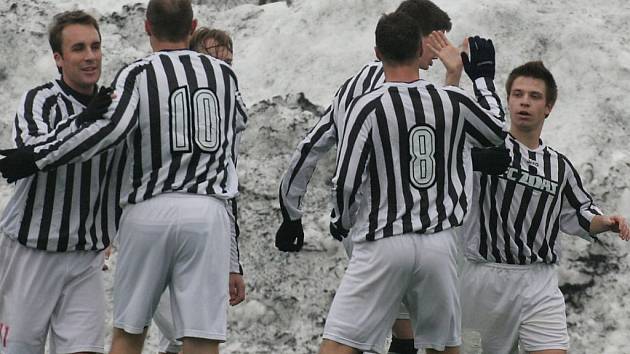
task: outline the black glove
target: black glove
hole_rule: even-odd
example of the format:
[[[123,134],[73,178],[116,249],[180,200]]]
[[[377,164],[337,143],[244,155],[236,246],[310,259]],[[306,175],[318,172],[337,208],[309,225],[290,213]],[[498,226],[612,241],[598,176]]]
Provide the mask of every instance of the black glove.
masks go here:
[[[477,36],[468,39],[469,43],[470,59],[467,53],[463,52],[461,54],[462,59],[465,71],[472,81],[474,81],[478,78],[483,77],[494,79],[495,73],[495,51],[492,40],[482,38]]]
[[[12,183],[18,180],[29,176],[35,173],[39,170],[35,163],[36,159],[36,155],[31,149],[25,148],[20,148],[16,149],[12,149],[0,150],[0,155],[5,156],[0,162],[0,172],[4,178],[6,178],[9,183]]]
[[[275,246],[280,250],[286,252],[299,252],[302,248],[304,241],[304,236],[303,227],[300,219],[294,220],[285,219],[279,228],[276,234],[275,242]]]
[[[473,170],[482,172],[483,174],[492,175],[499,175],[504,174],[511,162],[511,157],[509,151],[503,147],[494,147],[490,148],[475,148],[471,149],[471,155]]]
[[[77,125],[81,125],[85,123],[92,122],[102,118],[102,115],[106,113],[112,101],[112,97],[113,89],[109,87],[102,86],[100,89],[83,111],[75,117],[75,121]]]
[[[339,241],[342,241],[348,234],[348,230],[345,230],[341,225],[341,220],[340,220],[335,223],[331,222],[330,225],[330,233],[333,237]]]

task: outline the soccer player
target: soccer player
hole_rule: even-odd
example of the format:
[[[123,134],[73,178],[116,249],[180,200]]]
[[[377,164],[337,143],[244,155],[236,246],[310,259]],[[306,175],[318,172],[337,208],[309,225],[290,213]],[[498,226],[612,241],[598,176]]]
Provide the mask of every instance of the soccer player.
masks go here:
[[[322,156],[337,144],[344,126],[344,112],[354,98],[382,85],[384,81],[382,61],[374,61],[367,64],[354,76],[348,79],[338,90],[331,105],[316,125],[298,146],[281,181],[279,197],[283,221],[276,235],[276,247],[283,251],[294,252],[299,251],[302,247],[304,235],[301,220],[303,213],[301,203],[317,163]],[[428,70],[437,55],[428,47],[430,34],[435,31],[444,32],[449,31],[452,26],[449,15],[429,0],[406,0],[401,3],[396,11],[405,13],[416,20],[421,29],[423,40],[423,49],[420,64],[421,69]],[[391,351],[402,354],[415,353],[413,345],[413,337],[407,311],[403,308],[393,328]],[[461,72],[461,60],[460,67],[447,66],[447,84],[458,85]],[[352,244],[350,239],[344,239],[344,246],[348,255],[351,256]]]
[[[129,147],[126,182],[131,187],[120,196],[125,203],[118,236],[120,244],[114,287],[114,329],[111,353],[141,353],[147,327],[165,288],[169,287],[177,338],[182,338],[185,353],[218,353],[219,343],[226,338],[229,272],[239,272],[235,243],[230,231],[229,200],[236,196],[238,183],[235,166],[235,153],[238,149],[237,134],[245,129],[247,117],[239,92],[236,76],[228,65],[207,55],[188,50],[189,39],[196,26],[190,0],[151,0],[147,7],[145,29],[154,53],[123,68],[114,80],[116,96],[104,117],[62,138],[37,147],[33,152],[21,149],[0,161],[0,171],[7,178],[20,178],[34,169],[50,170],[71,162],[87,159],[114,146],[124,143]]]
[[[481,336],[483,353],[518,353],[517,343],[528,353],[545,354],[559,354],[567,352],[569,344],[563,295],[559,289],[556,270],[560,251],[558,235],[560,231],[590,240],[594,234],[609,231],[617,232],[624,241],[630,239],[630,230],[624,218],[618,215],[606,216],[595,206],[591,197],[585,190],[577,171],[566,157],[541,141],[542,129],[555,104],[558,92],[555,80],[549,70],[539,60],[516,67],[508,77],[506,86],[511,123],[510,134],[504,141],[512,160],[506,172],[498,177],[475,172],[474,206],[462,232],[465,243],[465,263],[461,278],[461,294],[464,327],[478,331]],[[479,153],[483,159],[483,149]]]
[[[116,232],[117,210],[116,176],[107,167],[119,165],[121,155],[116,152],[105,152],[81,163],[73,163],[54,170],[39,173],[18,181],[0,220],[0,312],[0,354],[43,354],[48,332],[51,353],[104,353],[104,329],[105,303],[102,273],[103,252]],[[14,122],[14,142],[17,147],[31,149],[46,142],[47,133],[57,128],[58,137],[63,137],[85,122],[97,118],[106,111],[111,99],[106,91],[99,91],[97,85],[101,72],[101,38],[98,23],[92,16],[82,11],[71,11],[58,14],[54,17],[49,29],[49,41],[55,62],[61,77],[27,91],[22,98]]]
[[[381,17],[376,29],[376,55],[383,63],[385,85],[355,99],[346,113],[343,137],[340,144],[333,186],[334,211],[331,232],[335,237],[351,237],[354,242],[353,255],[332,303],[326,322],[320,354],[337,353],[381,352],[383,341],[395,319],[401,301],[408,307],[413,327],[415,346],[429,352],[458,353],[461,341],[458,281],[456,269],[456,240],[453,228],[461,224],[467,212],[469,196],[472,192],[470,146],[491,146],[502,143],[504,136],[501,105],[493,93],[494,49],[491,41],[476,37],[469,40],[471,55],[462,54],[464,68],[475,83],[476,93],[484,94],[482,106],[456,87],[441,89],[419,78],[422,52],[420,31],[415,21],[400,11]],[[461,54],[455,49],[454,56],[459,59]]]
[[[201,27],[194,32],[190,42],[190,49],[198,52],[207,54],[225,62],[230,65],[232,65],[233,59],[233,42],[228,33],[222,30],[216,29],[210,29],[206,27]]]
[[[208,54],[217,59],[222,60],[231,65],[233,53],[233,43],[227,32],[216,29],[209,29],[206,27],[200,27],[194,31],[190,41],[189,48],[200,53]],[[167,288],[161,298],[153,319],[159,331],[159,341],[160,354],[175,354],[181,351],[183,343],[175,338],[175,331],[172,325],[173,319],[170,307],[170,294]],[[231,272],[229,285],[230,301],[230,305],[234,306],[242,302],[245,298],[245,285],[242,273],[242,266],[239,273]],[[233,222],[232,228],[233,236],[237,241],[240,232],[237,220],[237,210],[236,201],[232,200],[231,218]]]

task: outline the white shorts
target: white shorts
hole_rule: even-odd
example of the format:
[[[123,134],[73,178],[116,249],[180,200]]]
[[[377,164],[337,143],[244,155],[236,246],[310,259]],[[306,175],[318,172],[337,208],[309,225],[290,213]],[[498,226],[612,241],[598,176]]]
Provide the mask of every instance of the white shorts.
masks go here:
[[[38,250],[26,247],[4,235],[0,235],[0,354],[43,354],[47,335],[50,331],[50,353],[104,352],[105,320],[105,294],[102,271],[103,254],[92,251],[52,252]]]
[[[356,243],[346,272],[337,291],[327,318],[323,337],[365,352],[384,352],[383,345],[397,315],[401,300],[409,310],[415,337],[415,347],[420,348],[430,348],[443,351],[446,346],[457,346],[461,344],[460,329],[460,311],[458,282],[456,268],[456,240],[452,230],[447,230],[439,233],[422,235],[412,234],[390,237],[371,242]]]
[[[564,298],[558,286],[556,267],[544,264],[524,265],[508,265],[492,263],[475,263],[466,261],[461,277],[462,324],[464,328],[478,332],[481,338],[483,353],[517,353],[517,343],[527,352],[554,349],[568,350],[569,340],[567,329]]]
[[[342,239],[342,244],[347,255],[349,260],[352,256],[352,252],[354,247],[354,243],[351,237],[346,237]],[[396,319],[405,320],[409,320],[410,316],[409,312],[404,304],[405,303],[400,303],[398,313]]]
[[[176,338],[190,337],[224,341],[226,337],[230,251],[229,219],[226,202],[213,197],[180,193],[166,193],[137,204],[127,206],[123,211],[118,235],[120,247],[114,282],[114,327],[136,334],[141,333],[148,326],[166,287],[170,290],[170,301]]]
[[[152,319],[158,330],[158,347],[160,352],[173,353],[179,353],[183,347],[183,343],[175,338],[175,329],[173,325],[173,317],[171,312],[170,293],[167,287],[162,295],[157,309]]]

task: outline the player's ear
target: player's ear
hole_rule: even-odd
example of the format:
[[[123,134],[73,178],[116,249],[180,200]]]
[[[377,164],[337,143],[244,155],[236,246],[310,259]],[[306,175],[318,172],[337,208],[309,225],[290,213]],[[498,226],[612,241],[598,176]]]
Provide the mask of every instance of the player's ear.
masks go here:
[[[193,19],[191,25],[190,34],[192,35],[196,29],[198,24],[197,20],[195,19]]]
[[[62,68],[63,66],[63,57],[61,53],[59,52],[53,52],[53,57],[55,61],[55,63],[58,68]]]
[[[145,27],[145,31],[148,36],[151,36],[152,34],[152,27],[150,22],[148,21],[150,20],[145,20],[145,24],[144,22]]]
[[[382,55],[379,49],[375,46],[374,48],[375,54],[378,60],[382,61]]]
[[[547,103],[545,106],[545,118],[547,118],[550,114],[551,111],[553,107],[553,104],[551,103]]]

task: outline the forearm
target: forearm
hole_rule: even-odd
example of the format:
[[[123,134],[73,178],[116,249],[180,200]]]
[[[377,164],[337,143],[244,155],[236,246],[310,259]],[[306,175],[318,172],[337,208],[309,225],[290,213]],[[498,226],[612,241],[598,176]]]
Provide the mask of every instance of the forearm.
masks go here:
[[[615,224],[611,222],[610,217],[605,215],[595,215],[591,221],[589,231],[591,235],[593,235],[613,230]]]
[[[330,109],[309,133],[298,145],[292,157],[288,168],[282,178],[279,197],[283,215],[291,220],[296,220],[302,217],[303,211],[300,204],[307,190],[308,184],[313,174],[318,162],[337,142],[337,135]]]
[[[447,71],[446,73],[445,80],[445,85],[448,86],[459,86],[462,74],[462,71],[460,67],[460,70]]]

